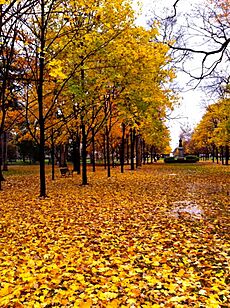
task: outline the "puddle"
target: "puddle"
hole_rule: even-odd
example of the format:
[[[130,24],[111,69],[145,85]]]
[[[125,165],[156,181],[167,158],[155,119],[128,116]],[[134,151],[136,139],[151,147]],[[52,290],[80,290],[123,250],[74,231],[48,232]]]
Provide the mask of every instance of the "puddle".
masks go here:
[[[195,202],[187,200],[183,200],[185,201],[179,201],[173,202],[172,209],[170,212],[170,214],[174,217],[179,218],[181,213],[186,213],[191,215],[191,218],[200,219],[204,218],[203,217],[204,212],[203,211]]]

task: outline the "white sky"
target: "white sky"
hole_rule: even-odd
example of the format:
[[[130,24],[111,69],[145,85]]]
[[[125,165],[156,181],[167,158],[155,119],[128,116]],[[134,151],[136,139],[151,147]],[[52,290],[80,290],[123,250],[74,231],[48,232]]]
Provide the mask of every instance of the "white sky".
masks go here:
[[[204,113],[204,109],[201,104],[204,99],[200,90],[191,90],[180,94],[181,97],[180,106],[173,111],[171,117],[180,117],[180,119],[171,120],[169,123],[170,131],[172,140],[170,145],[173,149],[178,146],[179,135],[181,131],[180,127],[189,125],[193,129],[201,119]],[[144,26],[146,25],[146,21],[151,18],[151,13],[154,9],[157,14],[161,16],[163,7],[173,8],[174,0],[133,0],[134,3],[134,7],[136,7],[136,3],[138,2],[142,3],[143,7],[143,12],[141,16],[137,19],[137,23]],[[180,9],[187,11],[191,8],[191,4],[202,0],[180,0]],[[185,87],[185,82],[189,80],[187,75],[180,73],[177,80],[179,86]]]

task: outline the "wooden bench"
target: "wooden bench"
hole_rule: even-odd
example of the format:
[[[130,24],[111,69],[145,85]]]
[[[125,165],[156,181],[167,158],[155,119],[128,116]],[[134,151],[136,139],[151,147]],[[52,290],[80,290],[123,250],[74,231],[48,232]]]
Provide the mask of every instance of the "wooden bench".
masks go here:
[[[60,171],[62,177],[73,176],[73,170],[69,170],[68,167],[62,167],[61,166]]]

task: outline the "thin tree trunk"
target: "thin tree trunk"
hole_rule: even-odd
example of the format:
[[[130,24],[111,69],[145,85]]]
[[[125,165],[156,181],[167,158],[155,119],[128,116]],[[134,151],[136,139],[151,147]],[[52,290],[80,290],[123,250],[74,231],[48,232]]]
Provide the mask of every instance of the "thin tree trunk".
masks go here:
[[[216,147],[216,159],[217,165],[219,162],[219,154],[218,147]]]
[[[138,168],[139,164],[140,157],[139,156],[139,135],[137,135],[136,138],[135,150],[136,154],[136,168]]]
[[[37,89],[38,98],[39,120],[40,132],[39,157],[40,161],[40,197],[46,197],[46,189],[45,168],[45,126],[43,112],[43,94],[44,72],[44,61],[45,51],[44,53],[45,47],[45,22],[44,18],[45,14],[44,5],[45,7],[44,1],[42,1],[41,6],[41,30],[40,45],[39,66],[39,71],[38,90]]]
[[[129,134],[127,134],[126,137],[126,148],[127,146],[126,153],[126,159],[128,166],[129,164]]]
[[[225,147],[225,164],[228,165],[229,165],[229,147],[227,144]]]
[[[114,149],[112,147],[111,149],[112,163],[112,167],[115,168],[115,160],[116,154]]]
[[[125,145],[125,125],[126,124],[122,123],[122,140],[121,144],[120,159],[121,169],[121,173],[124,173],[124,163],[125,157],[124,159]]]
[[[2,181],[4,181],[4,178],[2,172],[2,134],[0,134],[0,190],[2,190]]]
[[[103,154],[104,166],[105,170],[107,167],[106,152],[106,134],[103,134]]]
[[[3,153],[2,155],[3,157],[3,171],[8,171],[7,158],[7,134],[5,131],[3,134],[3,151],[2,149]]]
[[[67,167],[67,148],[66,144],[62,144],[60,147],[60,167]]]
[[[54,149],[55,151],[54,146],[54,134],[52,129],[51,138],[51,156],[52,172],[52,180],[56,179],[55,178],[55,167],[54,169],[55,164],[55,160]]]
[[[130,132],[130,145],[131,149],[130,147],[131,154],[130,152],[131,160],[131,170],[134,170],[135,168],[134,162],[135,148],[135,138],[136,140],[135,133],[135,127],[133,130],[131,127]]]
[[[77,164],[77,141],[73,138],[72,146],[73,146],[72,158],[73,166],[73,171],[78,171]]]
[[[148,158],[149,154],[149,147],[147,144],[146,149],[146,154],[145,152],[146,158],[146,163],[149,164],[149,156]]]
[[[2,182],[4,179],[2,172],[2,130],[0,127],[0,190],[2,190]],[[0,4],[0,38],[2,35],[2,8],[3,4]],[[1,100],[2,98],[2,92],[1,94]],[[2,57],[2,53],[1,51],[1,55]]]
[[[151,165],[153,162],[153,146],[151,146],[151,151],[150,149],[151,153],[150,156],[151,154]]]
[[[137,167],[141,167],[142,165],[142,159],[141,144],[141,137],[142,136],[138,135],[136,137],[136,165]]]
[[[94,127],[92,127],[92,171],[94,172],[96,171],[95,158],[95,136]]]
[[[82,185],[86,185],[88,184],[87,179],[87,153],[86,148],[87,138],[85,128],[85,124],[83,124],[81,125],[82,131]]]
[[[224,164],[224,148],[225,147],[221,146],[221,153],[220,151],[221,155],[221,160],[223,166]]]
[[[106,126],[106,150],[107,166],[107,176],[110,177],[111,175],[110,160],[110,146],[109,142],[110,144],[109,131],[107,124]]]
[[[79,132],[77,132],[76,141],[76,159],[75,164],[76,162],[76,168],[77,174],[79,174],[80,176],[81,170],[81,155],[80,146],[81,140]]]
[[[145,166],[146,162],[146,151],[145,146],[145,142],[143,139],[143,163]]]

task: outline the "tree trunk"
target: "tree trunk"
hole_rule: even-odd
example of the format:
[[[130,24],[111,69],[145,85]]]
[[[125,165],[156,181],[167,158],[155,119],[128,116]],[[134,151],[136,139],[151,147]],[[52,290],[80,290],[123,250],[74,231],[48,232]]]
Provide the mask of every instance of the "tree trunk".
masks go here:
[[[124,173],[124,163],[125,157],[124,159],[125,145],[125,125],[126,124],[122,123],[122,139],[121,146],[120,157],[121,173]]]
[[[78,166],[77,161],[77,141],[73,139],[72,145],[73,149],[72,156],[73,167],[73,171],[78,171],[77,164]]]
[[[145,142],[143,139],[143,163],[145,166],[146,162],[146,151]]]
[[[95,134],[93,126],[92,129],[92,171],[94,172],[96,171],[95,158]]]
[[[212,161],[214,164],[215,160],[215,146],[213,143],[212,148]]]
[[[143,162],[143,140],[144,139],[140,138],[140,162],[141,166]]]
[[[151,153],[150,156],[151,154],[151,165],[153,162],[153,146],[151,146],[151,151],[150,149]]]
[[[130,154],[131,158],[130,156],[131,160],[131,170],[134,170],[135,168],[134,162],[135,150],[135,138],[136,140],[135,133],[135,127],[133,130],[131,127],[130,132],[130,148],[131,146],[130,151],[131,153]]]
[[[0,134],[0,186],[0,190],[2,190],[2,184],[1,182],[5,180],[4,179],[2,172],[2,134]]]
[[[7,158],[7,134],[5,131],[3,134],[3,147],[2,151],[3,161],[3,171],[8,171]]]
[[[216,159],[217,165],[219,162],[219,154],[218,147],[216,147]]]
[[[75,141],[73,143],[73,170],[77,172],[77,174],[80,174],[81,172],[81,161],[80,144],[80,140],[81,142],[79,132],[77,132]]]
[[[227,144],[225,147],[225,164],[228,165],[229,163],[229,147]]]
[[[105,170],[107,167],[106,152],[106,136],[107,135],[103,134],[103,154],[104,166]]]
[[[220,149],[221,149],[221,153],[220,151],[222,165],[224,165],[224,148],[222,145]]]
[[[106,150],[107,166],[107,176],[110,177],[111,175],[110,160],[110,146],[109,142],[110,142],[109,134],[109,130],[107,124],[106,127]]]
[[[127,134],[126,137],[126,159],[128,166],[129,164],[129,134]]]
[[[81,138],[79,132],[77,132],[76,141],[76,168],[77,174],[81,174]]]
[[[115,157],[117,157],[117,156],[114,149],[112,148],[111,147],[111,151],[112,163],[112,167],[115,168]]]
[[[45,13],[44,6],[45,6],[44,2],[42,2],[41,7],[41,28],[40,45],[39,66],[39,76],[37,92],[38,98],[39,119],[40,133],[39,155],[40,163],[40,197],[46,197],[46,189],[45,168],[45,120],[43,114],[43,93],[44,71],[44,63],[45,51],[44,53],[45,47],[45,19],[44,21]]]
[[[67,167],[67,162],[68,150],[68,146],[66,144],[62,144],[60,147],[60,167]]]
[[[88,184],[87,179],[87,138],[85,128],[85,124],[83,124],[81,125],[82,131],[82,185],[86,185]]]
[[[139,135],[137,135],[136,138],[135,150],[136,154],[135,157],[136,155],[136,168],[138,168],[139,164],[140,157],[139,156],[139,143],[140,139],[139,141]]]
[[[2,172],[2,129],[0,129],[0,190],[2,190],[2,182],[4,179]],[[3,4],[0,4],[0,38],[2,35],[2,8]],[[1,96],[1,101],[2,99],[2,94]],[[2,53],[1,51],[1,55],[2,57]]]
[[[56,179],[55,178],[55,167],[54,169],[55,161],[55,157],[54,153],[55,155],[54,150],[55,150],[54,145],[54,134],[52,129],[51,140],[51,156],[52,172],[52,180]]]

